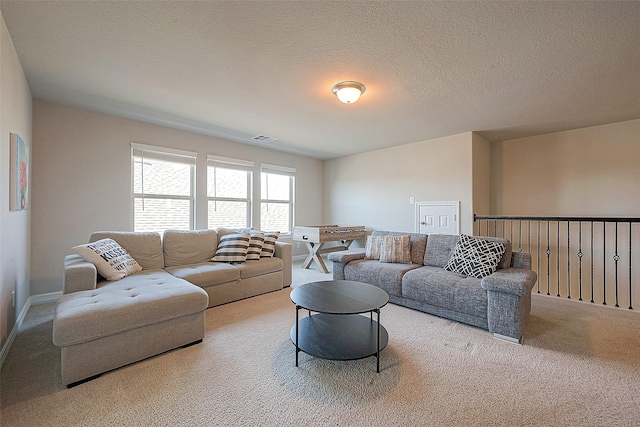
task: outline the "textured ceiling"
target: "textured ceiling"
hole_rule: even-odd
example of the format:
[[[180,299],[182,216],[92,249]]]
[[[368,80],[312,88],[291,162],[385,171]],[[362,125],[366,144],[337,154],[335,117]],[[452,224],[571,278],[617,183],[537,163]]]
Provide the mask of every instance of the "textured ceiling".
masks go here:
[[[476,130],[490,142],[640,118],[640,2],[212,2],[65,2],[1,1],[0,7],[35,98],[111,113],[248,143],[259,133],[277,138],[269,147],[321,158],[330,158]],[[367,85],[367,91],[355,105],[340,104],[330,90],[334,83],[354,79]]]

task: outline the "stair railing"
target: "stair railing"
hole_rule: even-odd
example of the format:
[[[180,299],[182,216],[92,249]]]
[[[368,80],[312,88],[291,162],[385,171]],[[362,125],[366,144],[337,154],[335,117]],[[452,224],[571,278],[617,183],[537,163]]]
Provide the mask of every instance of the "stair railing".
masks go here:
[[[512,243],[514,251],[532,253],[532,268],[538,273],[537,292],[582,301],[587,300],[593,303],[597,301],[607,305],[614,301],[615,307],[626,306],[632,311],[634,296],[640,294],[640,258],[633,251],[635,247],[640,247],[640,218],[596,217],[505,216],[486,216],[474,215],[474,234],[481,236],[507,237]]]

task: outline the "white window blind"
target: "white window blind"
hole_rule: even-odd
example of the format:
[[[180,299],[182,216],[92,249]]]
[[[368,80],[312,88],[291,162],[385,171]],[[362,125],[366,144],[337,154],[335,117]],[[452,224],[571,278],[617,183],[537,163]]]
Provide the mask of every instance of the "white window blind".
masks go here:
[[[261,164],[261,211],[260,228],[266,231],[279,231],[283,233],[291,233],[294,220],[294,200],[295,168],[265,164]]]
[[[252,205],[252,181],[254,162],[244,160],[208,155],[207,160],[208,165],[207,170],[208,223],[210,230],[221,227],[236,228],[244,228],[252,225],[251,215]]]
[[[134,231],[151,231],[162,232],[167,229],[193,229],[195,200],[194,195],[196,153],[181,150],[131,143],[132,163],[132,169],[133,227]]]

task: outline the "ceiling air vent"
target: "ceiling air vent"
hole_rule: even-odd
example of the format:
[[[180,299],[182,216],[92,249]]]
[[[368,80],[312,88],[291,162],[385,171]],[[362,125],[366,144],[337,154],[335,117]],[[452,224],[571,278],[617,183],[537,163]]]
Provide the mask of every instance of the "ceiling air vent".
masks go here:
[[[263,135],[257,135],[252,138],[254,141],[262,143],[270,143],[276,140],[277,140],[277,138],[269,136]]]

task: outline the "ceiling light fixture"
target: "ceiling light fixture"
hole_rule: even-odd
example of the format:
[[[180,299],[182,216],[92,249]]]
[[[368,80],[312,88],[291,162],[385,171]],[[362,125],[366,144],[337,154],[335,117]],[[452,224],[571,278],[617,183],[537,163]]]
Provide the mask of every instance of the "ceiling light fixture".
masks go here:
[[[366,87],[361,83],[354,81],[345,81],[337,84],[333,86],[332,91],[337,97],[340,101],[346,104],[350,104],[356,102],[360,97],[366,90]]]

